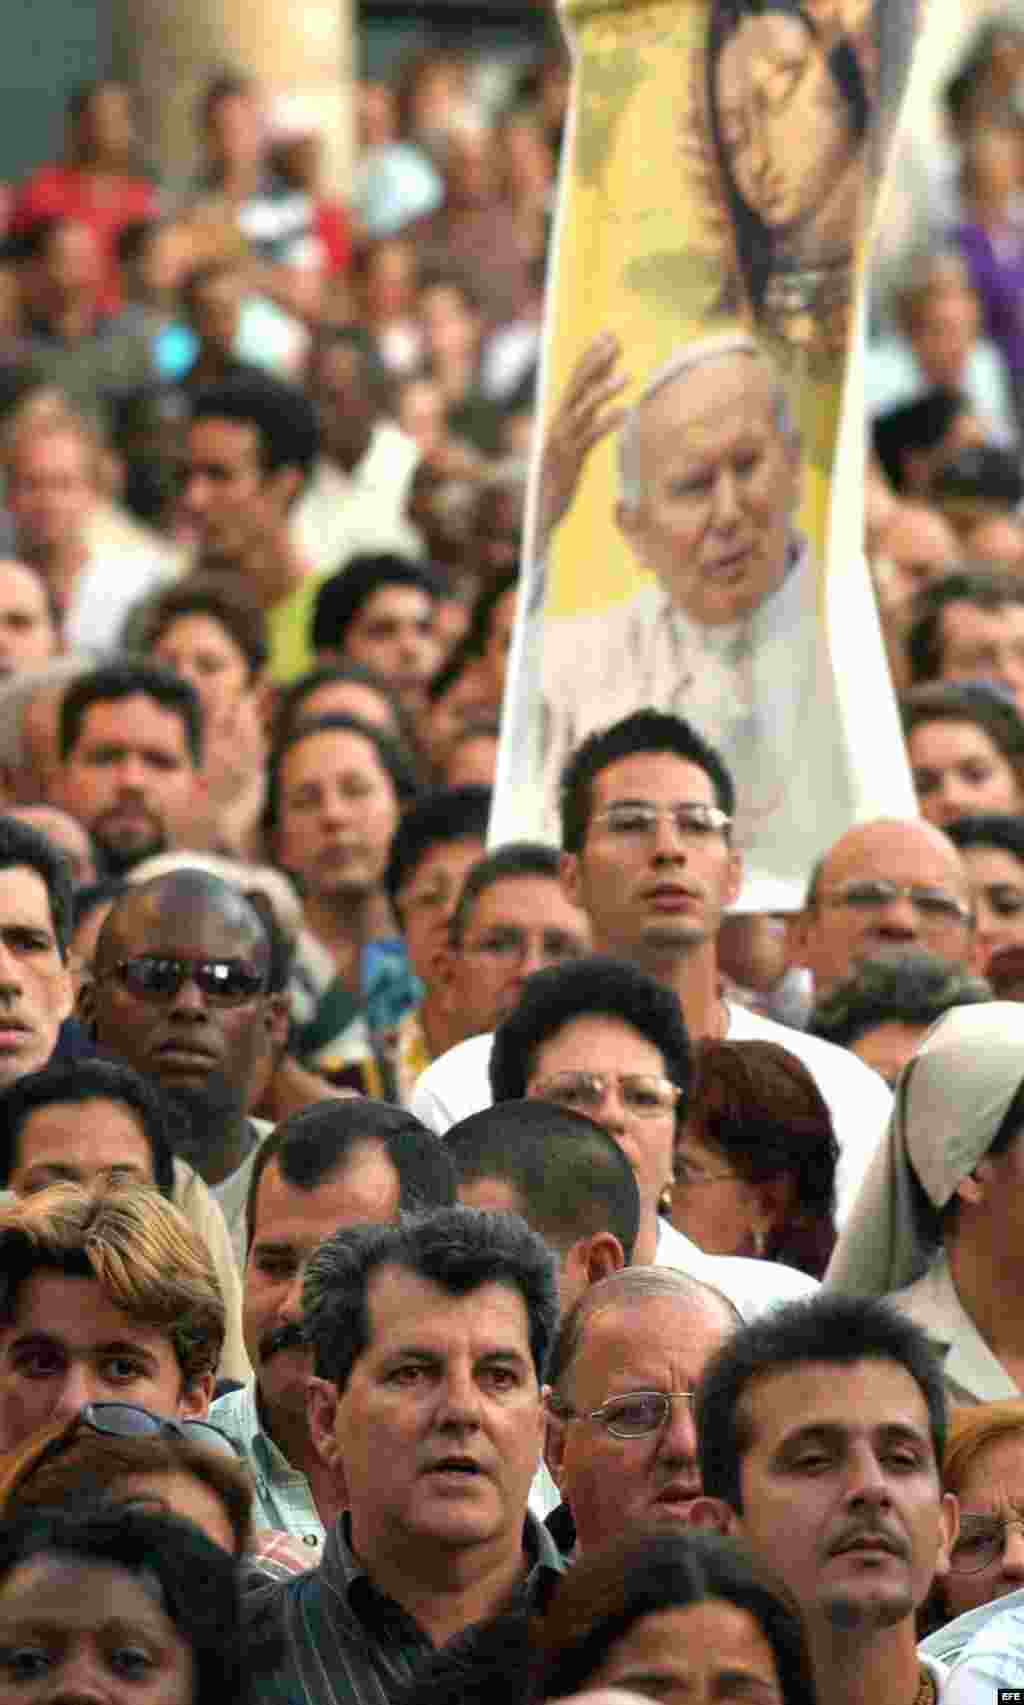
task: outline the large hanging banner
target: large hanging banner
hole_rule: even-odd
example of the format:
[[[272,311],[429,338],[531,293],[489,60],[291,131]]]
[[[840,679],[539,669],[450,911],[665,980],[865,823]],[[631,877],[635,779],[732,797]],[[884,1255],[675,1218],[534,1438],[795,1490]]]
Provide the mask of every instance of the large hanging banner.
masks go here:
[[[536,832],[557,839],[557,780],[568,753],[590,732],[641,706],[683,714],[722,752],[738,784],[737,840],[747,859],[747,906],[797,905],[812,861],[856,819],[915,811],[862,545],[863,416],[856,370],[857,284],[880,172],[908,73],[916,0],[564,0],[563,18],[574,56],[574,88],[549,289],[540,424],[517,632],[511,656],[492,840]]]

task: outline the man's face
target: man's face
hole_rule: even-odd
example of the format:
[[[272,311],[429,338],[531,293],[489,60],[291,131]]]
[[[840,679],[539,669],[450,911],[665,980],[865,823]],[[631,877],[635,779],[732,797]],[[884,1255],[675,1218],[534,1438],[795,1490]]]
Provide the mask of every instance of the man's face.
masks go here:
[[[20,544],[32,555],[44,556],[71,543],[80,544],[95,498],[92,451],[77,433],[50,433],[35,438],[29,433],[20,440],[10,466],[6,502],[16,524]]]
[[[45,1065],[53,1052],[61,1023],[70,1014],[73,991],[69,971],[59,952],[46,886],[41,876],[29,867],[16,866],[0,870],[0,1089]]]
[[[641,1238],[634,1260],[654,1260],[654,1249],[645,1246],[656,1227],[657,1203],[672,1178],[676,1120],[674,1107],[641,1117],[624,1102],[619,1079],[630,1075],[663,1079],[668,1075],[664,1057],[654,1044],[624,1021],[605,1014],[582,1014],[566,1023],[538,1047],[526,1086],[527,1098],[546,1100],[586,1114],[604,1127],[619,1145],[635,1173],[640,1200]],[[600,1108],[582,1108],[566,1093],[560,1093],[559,1080],[577,1073],[601,1073],[609,1080]]]
[[[152,1148],[136,1113],[124,1103],[99,1098],[88,1101],[53,1102],[31,1111],[18,1134],[14,1162],[7,1187],[20,1196],[29,1195],[57,1183],[71,1182],[89,1190],[108,1183],[154,1184]]]
[[[749,1442],[741,1462],[741,1535],[756,1554],[772,1562],[810,1620],[844,1630],[886,1628],[909,1617],[924,1598],[935,1573],[945,1574],[955,1525],[955,1500],[943,1496],[930,1435],[926,1400],[912,1375],[903,1366],[886,1360],[867,1360],[849,1365],[805,1364],[755,1378],[743,1399]]]
[[[1019,710],[1024,711],[1024,603],[1008,604],[997,610],[987,610],[965,601],[953,600],[942,611],[940,633],[941,664],[939,678],[948,681],[984,679],[1002,684],[1013,694]]]
[[[327,347],[319,356],[312,376],[310,394],[318,410],[325,452],[345,466],[351,466],[366,451],[378,410],[364,371],[362,359],[356,350],[340,346]]]
[[[410,962],[415,973],[429,989],[436,979],[440,960],[446,956],[451,919],[467,873],[485,853],[483,839],[468,835],[460,839],[439,842],[429,848],[398,891],[396,901]]]
[[[225,270],[212,275],[197,289],[192,298],[192,323],[197,336],[204,347],[223,359],[232,355],[240,324],[244,293],[242,273]]]
[[[563,857],[563,878],[567,891],[589,917],[596,947],[626,958],[659,959],[685,953],[715,938],[723,912],[738,894],[742,869],[722,831],[681,834],[669,817],[662,813],[653,831],[618,829],[599,818],[609,807],[643,802],[664,807],[688,803],[715,804],[714,788],[708,775],[697,766],[670,753],[638,753],[610,764],[593,780],[590,818],[582,851]]]
[[[197,775],[188,745],[184,721],[179,713],[140,693],[121,700],[93,703],[84,714],[75,746],[66,758],[58,787],[59,803],[91,832],[113,869],[122,871],[171,845],[187,830],[197,797]]]
[[[556,878],[526,875],[502,877],[482,892],[465,921],[461,943],[452,949],[450,992],[453,1007],[466,1036],[493,1028],[516,1004],[527,978],[535,971],[585,954],[589,936],[585,918],[566,898]]]
[[[529,1321],[521,1293],[509,1286],[490,1282],[455,1297],[433,1282],[394,1266],[372,1275],[366,1301],[370,1338],[343,1391],[318,1380],[311,1397],[311,1423],[317,1448],[340,1479],[351,1522],[353,1549],[371,1568],[375,1558],[420,1552],[436,1561],[438,1553],[485,1547],[484,1555],[519,1547],[529,1486],[538,1465],[542,1431],[540,1395],[529,1345]]]
[[[374,670],[409,710],[422,708],[427,685],[440,663],[440,650],[435,629],[434,602],[422,588],[409,585],[382,585],[366,599],[346,630],[341,654],[346,661],[359,663]]]
[[[212,1376],[202,1376],[186,1389],[171,1340],[165,1332],[141,1324],[112,1303],[95,1280],[39,1269],[18,1288],[13,1324],[0,1326],[0,1450],[10,1450],[45,1424],[72,1419],[87,1402],[116,1401],[145,1407],[160,1415],[182,1419],[201,1418],[206,1412],[213,1385]]]
[[[202,561],[215,566],[241,568],[249,557],[283,521],[296,479],[294,469],[280,469],[268,475],[261,463],[259,435],[255,425],[213,417],[194,422],[188,433],[186,485],[182,502],[184,515],[196,532]]]
[[[921,302],[910,329],[911,346],[931,386],[959,389],[963,381],[965,366],[978,334],[979,308],[973,292],[959,287],[934,290]]]
[[[204,960],[228,960],[261,972],[266,970],[267,948],[252,929],[241,927],[210,903],[175,903],[150,890],[122,902],[117,918],[97,951],[94,983],[85,987],[85,1012],[93,1018],[98,1046],[158,1083],[165,1092],[214,1090],[225,1086],[233,1103],[244,1112],[253,1077],[264,1047],[268,1024],[268,997],[259,994],[234,1004],[224,1004],[215,996],[204,993],[192,976],[186,977],[176,994],[160,998],[136,993],[115,969],[117,964],[147,956],[196,962]]]
[[[313,1190],[298,1188],[284,1179],[276,1159],[269,1162],[260,1179],[255,1206],[253,1234],[245,1272],[243,1327],[246,1349],[256,1374],[261,1400],[270,1412],[284,1408],[305,1416],[307,1384],[312,1370],[311,1353],[300,1343],[301,1295],[307,1260],[320,1243],[342,1226],[361,1223],[384,1223],[398,1218],[400,1180],[383,1144],[370,1140],[355,1148],[342,1166],[322,1179]]]
[[[887,606],[903,608],[920,589],[956,566],[961,559],[962,552],[955,533],[938,512],[921,503],[895,502],[888,524],[879,533],[875,554],[889,565],[889,575],[885,582],[884,594]]]
[[[798,961],[811,970],[819,997],[853,974],[861,961],[876,957],[893,957],[924,950],[957,965],[967,966],[974,941],[969,917],[923,909],[905,894],[880,904],[852,904],[844,895],[855,896],[859,886],[884,883],[936,892],[970,910],[970,887],[958,854],[939,829],[917,821],[882,821],[862,825],[846,833],[826,857],[818,885],[818,902],[803,914],[796,931]]]
[[[599,1310],[587,1322],[580,1348],[559,1394],[575,1412],[573,1417],[548,1416],[545,1459],[573,1516],[580,1548],[585,1553],[634,1527],[686,1528],[691,1505],[701,1491],[696,1438],[690,1402],[683,1394],[693,1392],[710,1357],[722,1346],[728,1330],[724,1314],[680,1299],[657,1296]],[[637,1438],[617,1438],[589,1414],[611,1400],[634,1392],[673,1393],[670,1418],[659,1431]]]
[[[12,560],[0,561],[0,675],[6,675],[37,667],[49,661],[58,649],[58,639],[48,598],[42,580],[31,568]]]
[[[748,357],[737,354],[701,364],[657,392],[640,410],[635,457],[642,487],[636,507],[619,503],[616,520],[640,562],[655,573],[674,604],[700,625],[714,626],[748,617],[781,584],[786,571],[791,522],[798,495],[800,456],[795,442],[785,438],[776,423],[772,379],[766,366]]]
[[[283,760],[280,775],[280,815],[276,835],[276,861],[300,878],[311,896],[365,896],[379,888],[400,811],[394,786],[371,741],[356,731],[331,730],[313,734],[290,747]]]

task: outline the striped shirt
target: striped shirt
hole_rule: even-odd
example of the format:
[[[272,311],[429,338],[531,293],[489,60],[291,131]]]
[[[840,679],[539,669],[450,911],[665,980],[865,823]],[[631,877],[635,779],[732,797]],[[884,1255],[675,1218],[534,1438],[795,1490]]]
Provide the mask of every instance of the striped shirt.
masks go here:
[[[319,1567],[304,1575],[251,1592],[246,1599],[249,1618],[261,1622],[267,1615],[279,1618],[286,1648],[278,1669],[254,1684],[251,1705],[388,1705],[405,1692],[421,1665],[433,1657],[436,1651],[426,1633],[400,1605],[375,1587],[348,1544],[348,1517],[344,1517],[330,1528]],[[528,1513],[524,1530],[524,1547],[530,1564],[521,1592],[527,1604],[538,1604],[566,1566],[548,1532]]]

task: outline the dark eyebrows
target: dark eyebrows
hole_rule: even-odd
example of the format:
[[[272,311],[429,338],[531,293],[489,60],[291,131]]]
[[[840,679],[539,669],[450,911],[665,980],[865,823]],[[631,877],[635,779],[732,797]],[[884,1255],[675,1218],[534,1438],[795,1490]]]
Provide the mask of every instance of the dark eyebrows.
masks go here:
[[[298,1253],[294,1244],[286,1241],[278,1241],[257,1238],[252,1243],[251,1252],[253,1257],[271,1255],[279,1257],[289,1256],[298,1259]]]

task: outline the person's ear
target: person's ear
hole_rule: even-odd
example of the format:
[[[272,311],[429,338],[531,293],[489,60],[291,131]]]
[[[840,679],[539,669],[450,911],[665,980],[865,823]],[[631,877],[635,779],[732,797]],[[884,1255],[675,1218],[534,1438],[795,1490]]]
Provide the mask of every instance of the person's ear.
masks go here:
[[[559,878],[563,893],[570,904],[582,909],[583,905],[580,882],[580,861],[578,855],[564,852],[560,855]]]
[[[558,1414],[551,1406],[552,1387],[545,1385],[542,1394],[544,1406],[544,1437],[543,1448],[544,1460],[551,1477],[559,1491],[564,1496],[563,1481],[567,1429],[566,1418]]]
[[[707,1496],[700,1496],[690,1505],[688,1516],[688,1525],[716,1532],[726,1536],[736,1535],[739,1531],[739,1519],[729,1505],[719,1498]]]
[[[211,1372],[196,1376],[187,1383],[178,1404],[178,1419],[183,1421],[188,1420],[202,1420],[206,1418],[214,1394],[216,1382],[215,1374]]]
[[[318,1457],[332,1472],[344,1492],[344,1473],[341,1449],[336,1430],[337,1414],[340,1394],[336,1385],[328,1379],[313,1377],[308,1382],[306,1396],[307,1420],[311,1441]]]
[[[85,1030],[92,1039],[96,1039],[97,1020],[96,1015],[96,984],[92,975],[88,975],[82,983],[79,990],[76,1005],[76,1015]]]
[[[723,906],[726,910],[735,903],[739,896],[741,890],[743,878],[743,861],[742,856],[737,850],[731,849],[729,855],[729,860],[725,888],[723,895]]]
[[[788,916],[786,926],[786,955],[788,965],[792,968],[806,969],[808,965],[807,951],[809,931],[813,914],[805,910]]]
[[[750,1194],[750,1207],[752,1224],[755,1234],[760,1233],[762,1241],[767,1241],[773,1229],[785,1225],[796,1208],[796,1190],[793,1176],[788,1173],[781,1173],[773,1177],[747,1183],[746,1188]]]
[[[602,1231],[582,1241],[587,1285],[591,1285],[624,1269],[627,1264],[622,1245],[616,1236],[610,1231]]]
[[[937,1576],[942,1577],[949,1573],[952,1550],[958,1536],[960,1524],[959,1499],[953,1493],[945,1493],[941,1499],[940,1520],[940,1538],[935,1570]]]

